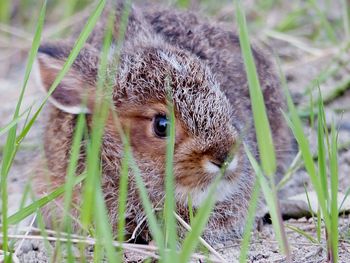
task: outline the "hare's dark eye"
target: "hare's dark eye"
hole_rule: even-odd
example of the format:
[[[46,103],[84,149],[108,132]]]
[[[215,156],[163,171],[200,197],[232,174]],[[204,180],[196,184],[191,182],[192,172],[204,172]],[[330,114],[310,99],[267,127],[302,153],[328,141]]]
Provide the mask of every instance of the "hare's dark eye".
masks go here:
[[[153,129],[156,136],[163,138],[167,136],[167,127],[169,123],[168,119],[167,119],[166,115],[159,114],[155,116],[153,122]]]

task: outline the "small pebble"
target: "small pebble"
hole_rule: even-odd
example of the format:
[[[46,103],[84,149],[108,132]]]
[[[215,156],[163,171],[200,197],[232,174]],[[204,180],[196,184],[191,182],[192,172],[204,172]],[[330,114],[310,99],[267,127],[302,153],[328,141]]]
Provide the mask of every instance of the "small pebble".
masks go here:
[[[303,218],[298,219],[298,222],[306,223],[308,221],[306,217],[301,217]]]

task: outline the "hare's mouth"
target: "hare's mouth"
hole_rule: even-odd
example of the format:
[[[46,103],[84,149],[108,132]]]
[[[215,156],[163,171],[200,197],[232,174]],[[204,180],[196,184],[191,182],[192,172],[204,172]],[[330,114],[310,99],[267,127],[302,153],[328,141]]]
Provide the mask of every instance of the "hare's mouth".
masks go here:
[[[200,206],[206,199],[210,195],[211,186],[210,184],[205,187],[201,187],[190,189],[182,187],[177,186],[175,191],[176,193],[177,200],[181,201],[186,207],[188,204],[188,197],[190,197],[192,205],[196,207]],[[215,198],[217,202],[222,202],[231,198],[238,190],[238,186],[237,182],[232,180],[222,179],[216,187],[213,198]]]
[[[193,206],[196,207],[200,206],[212,192],[211,191],[212,184],[218,176],[222,176],[216,187],[213,197],[217,202],[222,202],[230,199],[238,191],[239,171],[239,163],[240,157],[237,153],[232,159],[227,162],[221,163],[223,164],[213,163],[211,159],[207,157],[203,158],[200,164],[201,168],[201,173],[196,175],[197,180],[191,180],[192,184],[179,183],[175,185],[176,200],[183,204],[185,206],[187,206],[189,197]]]

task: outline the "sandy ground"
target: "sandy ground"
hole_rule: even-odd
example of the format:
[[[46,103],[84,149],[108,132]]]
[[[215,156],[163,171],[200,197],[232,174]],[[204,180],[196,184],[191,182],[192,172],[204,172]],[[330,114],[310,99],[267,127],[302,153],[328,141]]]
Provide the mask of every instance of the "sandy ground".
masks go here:
[[[305,54],[295,47],[284,42],[275,40],[269,43],[282,58],[282,68],[287,78],[289,87],[296,102],[302,104],[308,101],[308,97],[302,95],[303,89],[331,59],[331,55],[324,54],[319,56],[314,56],[310,59],[305,59]],[[23,143],[22,147],[17,156],[10,173],[8,190],[9,194],[10,214],[18,210],[24,188],[28,181],[31,171],[30,167],[41,150],[41,139],[43,118],[40,118]],[[24,65],[23,56],[19,53],[6,58],[6,54],[0,51],[0,128],[10,121],[18,96],[24,74]],[[266,223],[253,233],[253,239],[249,254],[249,262],[286,262],[285,258],[279,251],[278,246],[275,240],[271,224]],[[324,238],[321,244],[315,244],[301,235],[287,228],[287,233],[293,262],[325,262],[327,258]],[[339,144],[349,143],[350,139],[350,90],[326,106],[327,118],[335,120],[339,128]],[[48,262],[50,259],[47,246],[37,241],[25,241],[16,255],[20,262]],[[339,152],[339,191],[345,193],[350,186],[350,151],[349,146]],[[343,215],[340,220],[340,236],[341,240],[339,246],[340,262],[349,262],[350,256],[350,245],[349,216]],[[239,240],[219,244],[215,247],[228,262],[235,262],[240,254]],[[293,179],[288,186],[288,195],[292,196],[304,191],[304,183],[310,189],[308,178],[304,170],[300,170],[293,175]],[[40,103],[43,95],[37,88],[33,81],[29,82],[22,109],[26,109],[34,102]],[[288,219],[285,223],[299,228],[315,237],[316,233],[313,220],[303,217],[298,219]],[[345,79],[350,69],[350,65],[345,65],[341,72],[321,86],[322,91],[326,94],[343,79]],[[316,133],[305,123],[305,131],[309,136],[311,143],[315,145]],[[4,146],[4,135],[0,139],[0,150]],[[346,111],[338,111],[339,107]],[[30,223],[27,219],[24,225]],[[55,247],[52,242],[49,247]]]

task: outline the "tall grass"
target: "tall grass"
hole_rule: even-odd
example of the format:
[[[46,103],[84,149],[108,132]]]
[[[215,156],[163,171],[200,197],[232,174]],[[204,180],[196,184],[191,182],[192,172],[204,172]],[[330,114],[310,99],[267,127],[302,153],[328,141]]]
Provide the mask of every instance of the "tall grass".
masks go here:
[[[8,230],[7,205],[7,177],[17,151],[20,147],[20,143],[27,134],[37,118],[48,98],[53,92],[64,76],[68,71],[93,28],[98,18],[104,7],[105,1],[101,0],[78,39],[72,51],[65,64],[52,85],[46,97],[27,125],[25,125],[20,134],[16,137],[17,131],[17,125],[15,125],[9,130],[3,152],[3,159],[1,169],[1,184],[2,206],[3,251],[9,251],[7,234]],[[29,55],[24,79],[24,83],[18,100],[13,119],[14,121],[18,118],[24,94],[32,67],[40,44],[41,34],[45,18],[46,4],[45,0],[39,16],[39,20],[31,49]],[[54,195],[58,196],[64,190],[63,189],[58,189],[50,196],[45,200],[53,198]],[[29,211],[24,208],[21,212],[21,216],[29,215],[22,211]],[[36,208],[40,207],[39,203],[35,203],[32,207]],[[5,253],[5,260],[6,262],[10,260]],[[15,219],[19,215],[14,215]],[[41,203],[46,203],[41,200]]]
[[[309,174],[313,186],[316,191],[321,210],[318,222],[322,219],[325,223],[325,239],[327,240],[328,262],[338,262],[338,213],[339,213],[337,200],[338,188],[337,134],[334,123],[331,128],[331,135],[329,135],[326,123],[323,102],[321,92],[317,101],[318,109],[318,149],[317,153],[318,157],[318,172],[315,168],[310,146],[306,136],[303,131],[302,126],[295,107],[288,92],[285,80],[283,79],[290,115],[290,120],[285,113],[286,119],[296,138],[300,148],[304,163]],[[290,260],[287,239],[278,206],[277,195],[276,189],[273,180],[267,181],[263,173],[271,176],[275,170],[274,150],[263,101],[250,47],[249,42],[246,24],[239,1],[235,1],[237,25],[239,30],[240,42],[243,56],[246,68],[255,126],[256,130],[262,169],[246,147],[246,151],[253,167],[267,203],[274,228],[277,240],[281,248],[286,254],[288,260]],[[241,251],[240,262],[245,262],[247,251],[249,244],[250,230],[252,226],[252,222],[248,220],[244,234]],[[315,1],[310,1],[310,4],[317,8],[317,13],[325,27],[328,35],[331,41],[336,41],[335,33],[323,14],[318,8]],[[248,213],[250,218],[256,206],[256,193],[259,189],[255,186]],[[260,140],[264,140],[265,145],[258,140],[260,135]],[[313,120],[313,108],[311,107],[312,112],[311,116]],[[326,174],[329,169],[329,175]]]
[[[8,203],[7,180],[8,174],[19,146],[16,142],[17,124],[15,123],[10,129],[7,138],[6,143],[3,150],[3,158],[1,166],[1,187],[2,209],[2,220],[3,228],[2,226],[3,236],[3,250],[7,252],[9,250],[8,243],[8,219],[7,217]],[[43,27],[46,9],[46,1],[44,1],[40,14],[35,34],[29,56],[27,64],[23,83],[20,95],[18,100],[13,118],[13,121],[16,122],[16,121],[20,115],[20,111],[25,91],[34,60],[36,56],[40,43],[42,29]],[[10,262],[10,258],[5,253],[5,262]]]
[[[170,253],[168,253],[165,262],[176,258],[177,240],[176,220],[174,215],[175,211],[175,198],[173,194],[170,194],[175,192],[173,170],[174,151],[175,143],[175,116],[174,107],[171,102],[171,97],[170,102],[168,107],[169,117],[169,123],[167,144],[166,157],[166,166],[165,191],[166,193],[164,206],[165,236],[166,242],[170,250]],[[168,83],[169,92],[171,87],[170,88],[171,83]]]
[[[313,156],[309,142],[305,134],[295,106],[288,91],[285,79],[282,78],[284,90],[286,95],[288,107],[290,115],[285,117],[296,139],[303,158],[303,161],[313,187],[317,195],[318,203],[320,207],[318,217],[318,223],[321,218],[325,225],[325,238],[327,241],[328,260],[331,262],[338,262],[338,244],[339,240],[338,233],[338,213],[339,213],[337,200],[338,190],[338,183],[337,136],[337,132],[333,124],[331,130],[331,135],[329,135],[325,117],[323,102],[321,93],[318,100],[318,125],[317,129],[318,133],[317,137],[318,141],[318,171],[314,163]],[[329,169],[329,176],[327,174]],[[329,184],[332,186],[329,188]]]
[[[247,75],[251,103],[257,140],[262,170],[260,170],[259,166],[247,147],[245,148],[251,163],[256,173],[258,182],[262,188],[269,210],[276,236],[282,252],[286,254],[288,259],[290,258],[288,244],[281,217],[278,207],[277,191],[275,186],[274,175],[276,171],[276,162],[274,145],[262,93],[252,52],[245,18],[242,7],[239,0],[235,0],[235,4],[237,25],[239,30],[240,45]],[[247,249],[250,232],[249,228],[252,227],[252,223],[248,223],[246,227],[242,251],[240,258],[241,262],[245,261]],[[255,188],[249,211],[251,214],[256,206],[256,201],[254,197],[258,195]],[[269,182],[265,179],[264,174],[269,177]]]

